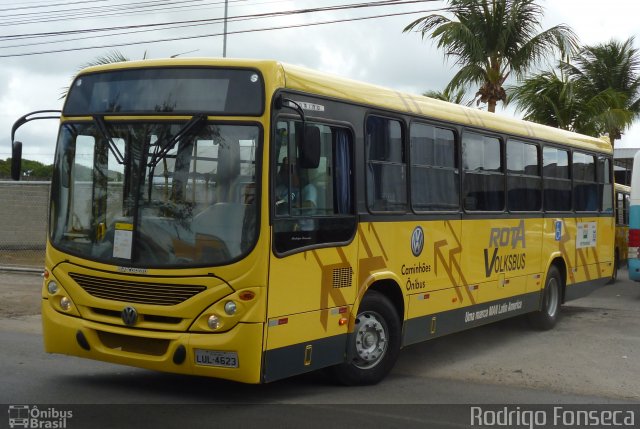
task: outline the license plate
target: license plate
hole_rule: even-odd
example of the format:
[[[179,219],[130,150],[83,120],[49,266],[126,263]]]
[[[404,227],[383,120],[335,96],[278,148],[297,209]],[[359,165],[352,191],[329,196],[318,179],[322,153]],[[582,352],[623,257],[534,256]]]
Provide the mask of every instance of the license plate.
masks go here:
[[[237,352],[229,352],[195,349],[195,363],[198,365],[223,367],[238,368],[238,361]]]

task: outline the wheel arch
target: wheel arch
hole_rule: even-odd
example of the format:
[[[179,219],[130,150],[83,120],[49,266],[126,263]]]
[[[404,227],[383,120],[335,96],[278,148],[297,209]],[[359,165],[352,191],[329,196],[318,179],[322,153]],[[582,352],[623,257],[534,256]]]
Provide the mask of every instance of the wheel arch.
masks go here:
[[[561,303],[565,303],[565,295],[566,291],[568,274],[566,262],[561,255],[554,255],[551,259],[547,267],[545,274],[545,288],[546,286],[546,275],[551,267],[556,267],[560,274],[562,283],[561,288]]]
[[[404,296],[400,287],[396,281],[391,279],[382,279],[376,281],[369,286],[365,294],[369,291],[375,291],[386,297],[392,304],[396,310],[402,324],[404,323],[405,315],[405,301]]]

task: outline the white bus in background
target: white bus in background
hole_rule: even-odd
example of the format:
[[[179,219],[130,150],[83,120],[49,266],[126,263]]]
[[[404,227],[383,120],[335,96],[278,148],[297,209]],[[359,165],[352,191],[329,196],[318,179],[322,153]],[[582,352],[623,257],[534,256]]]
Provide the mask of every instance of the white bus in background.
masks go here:
[[[634,157],[631,184],[629,219],[628,252],[628,271],[630,280],[640,281],[640,256],[639,252],[640,248],[640,150]]]

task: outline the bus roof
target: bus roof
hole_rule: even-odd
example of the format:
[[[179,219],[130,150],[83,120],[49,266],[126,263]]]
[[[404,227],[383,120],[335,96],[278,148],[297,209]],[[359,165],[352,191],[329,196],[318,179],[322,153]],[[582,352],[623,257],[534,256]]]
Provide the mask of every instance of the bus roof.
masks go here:
[[[626,193],[630,193],[632,187],[624,185],[623,184],[615,183],[615,190],[621,192]]]
[[[611,145],[607,138],[596,138],[576,133],[480,110],[423,96],[405,93],[378,86],[330,75],[297,66],[283,64],[287,88],[305,91],[335,98],[344,99],[358,103],[427,117],[459,124],[473,126],[494,131],[565,144],[591,150],[595,150],[612,153]]]
[[[207,66],[252,67],[260,70],[266,76],[266,80],[277,81],[276,87],[282,87],[377,108],[390,110],[458,124],[470,126],[507,134],[564,144],[588,150],[595,150],[611,154],[612,148],[607,137],[597,138],[530,122],[434,99],[428,97],[406,93],[321,72],[298,66],[270,60],[205,58],[171,58],[123,62],[90,67],[81,71],[79,75],[87,73],[130,68],[179,66]]]

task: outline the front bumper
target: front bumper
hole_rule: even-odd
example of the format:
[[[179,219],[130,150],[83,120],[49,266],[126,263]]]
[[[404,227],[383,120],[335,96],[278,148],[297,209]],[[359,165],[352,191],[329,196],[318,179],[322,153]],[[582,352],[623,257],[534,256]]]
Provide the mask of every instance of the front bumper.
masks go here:
[[[42,300],[42,317],[45,352],[64,354],[119,364],[166,372],[213,377],[247,383],[260,383],[261,373],[263,334],[263,323],[240,323],[228,332],[211,334],[180,332],[166,332],[127,328],[94,322],[63,314],[53,309],[46,298]],[[238,356],[238,368],[215,367],[195,364],[195,349],[236,352]]]

